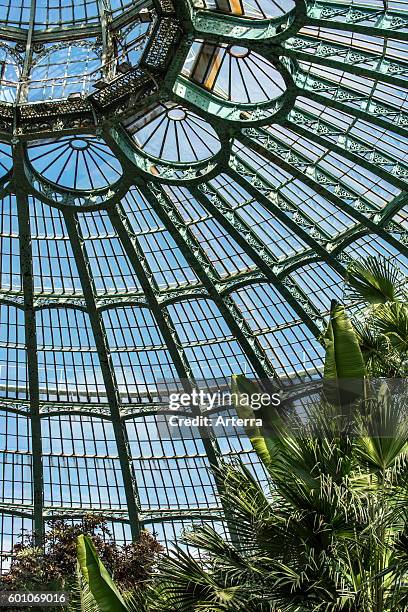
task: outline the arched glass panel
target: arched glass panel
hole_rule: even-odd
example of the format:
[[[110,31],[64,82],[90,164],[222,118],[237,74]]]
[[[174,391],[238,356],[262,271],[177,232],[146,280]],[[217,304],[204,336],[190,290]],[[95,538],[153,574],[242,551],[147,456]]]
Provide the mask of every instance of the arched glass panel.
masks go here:
[[[29,102],[67,98],[70,94],[77,93],[84,95],[88,93],[93,82],[100,78],[100,70],[101,60],[99,56],[99,48],[89,43],[80,42],[76,44],[60,44],[47,47],[35,60],[31,71],[28,98]]]

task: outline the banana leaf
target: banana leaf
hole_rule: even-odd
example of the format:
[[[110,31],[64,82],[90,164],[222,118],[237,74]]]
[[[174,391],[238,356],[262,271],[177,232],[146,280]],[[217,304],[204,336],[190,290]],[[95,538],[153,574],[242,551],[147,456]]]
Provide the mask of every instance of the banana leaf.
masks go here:
[[[255,413],[250,398],[254,395],[258,395],[266,392],[258,384],[242,375],[232,375],[232,395],[234,402],[238,417],[242,419],[258,419],[262,421],[262,425],[250,424],[244,426],[245,432],[249,438],[254,449],[261,461],[267,466],[270,464],[277,447],[277,439],[282,426],[281,420],[275,406],[271,405],[267,406],[261,406]]]
[[[347,315],[343,306],[334,300],[331,305],[330,320],[323,339],[326,350],[324,369],[324,392],[328,401],[336,405],[349,405],[364,396],[364,379],[366,373],[364,359],[359,344],[357,335]]]
[[[88,536],[80,535],[77,540],[77,558],[82,575],[87,584],[101,612],[130,612],[120,592],[100,559],[94,546],[91,540]]]

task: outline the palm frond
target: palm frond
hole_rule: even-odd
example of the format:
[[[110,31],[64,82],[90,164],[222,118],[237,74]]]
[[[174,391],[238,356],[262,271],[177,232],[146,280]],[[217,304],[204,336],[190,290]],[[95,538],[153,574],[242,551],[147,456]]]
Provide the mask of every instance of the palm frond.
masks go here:
[[[353,300],[362,300],[369,304],[376,304],[399,300],[404,297],[403,280],[402,274],[392,260],[381,256],[368,256],[367,258],[356,261],[352,261],[348,266],[347,297]]]
[[[69,606],[67,608],[67,612],[100,612],[99,608],[91,592],[87,583],[83,578],[79,567],[77,565],[76,574],[76,579],[71,584],[66,586],[67,590],[69,590],[70,596]]]
[[[185,542],[201,554],[191,556],[178,547],[161,564],[157,578],[153,610],[158,612],[341,612],[382,610],[399,610],[399,602],[407,602],[408,447],[408,421],[404,417],[407,403],[397,387],[377,392],[373,382],[364,401],[344,417],[339,407],[323,402],[308,408],[300,423],[296,419],[274,434],[281,438],[274,443],[273,458],[265,468],[272,485],[267,493],[248,468],[239,461],[220,460],[219,468],[213,470],[221,487],[221,495],[229,527],[240,536],[230,541],[209,526],[197,526],[184,534]]]
[[[387,303],[382,305],[376,309],[373,315],[373,323],[378,331],[388,339],[393,348],[397,350],[400,354],[408,353],[408,305],[404,303],[395,302],[393,303]]]
[[[221,572],[215,572],[210,563],[204,565],[183,551],[180,547],[176,546],[169,557],[159,564],[157,579],[160,585],[159,591],[154,592],[155,606],[154,610],[158,612],[164,612],[171,609],[181,612],[191,612],[197,610],[214,610],[214,612],[223,612],[227,610],[245,610],[245,597],[240,593],[241,589],[240,585],[229,584]]]
[[[366,365],[370,365],[384,357],[389,349],[389,343],[385,337],[377,334],[373,327],[371,319],[367,321],[353,321],[353,324]]]
[[[361,414],[359,438],[356,447],[356,456],[366,464],[370,469],[377,470],[383,473],[388,469],[392,468],[406,456],[408,451],[408,421],[406,417],[406,407],[399,402],[399,398],[388,395],[380,402],[376,398],[368,400],[365,410],[365,414]]]

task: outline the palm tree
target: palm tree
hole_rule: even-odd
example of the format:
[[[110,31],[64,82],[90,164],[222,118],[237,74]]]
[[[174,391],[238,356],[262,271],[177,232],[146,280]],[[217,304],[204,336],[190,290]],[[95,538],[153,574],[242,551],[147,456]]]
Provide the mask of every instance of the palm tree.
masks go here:
[[[408,536],[407,519],[408,481],[406,472],[407,456],[407,425],[401,417],[401,405],[394,403],[385,408],[378,403],[371,408],[394,435],[389,440],[376,436],[376,419],[371,430],[366,425],[359,437],[341,435],[330,417],[325,424],[333,437],[317,438],[312,427],[309,434],[297,439],[287,435],[276,440],[274,459],[267,469],[273,486],[267,494],[244,465],[222,463],[218,474],[225,483],[223,502],[233,517],[240,535],[240,546],[233,545],[208,525],[196,528],[185,534],[185,541],[200,551],[201,557],[190,556],[180,548],[176,548],[172,555],[161,563],[148,609],[157,612],[222,612],[226,611],[259,612],[288,612],[316,610],[359,612],[406,611],[408,603]],[[108,587],[109,602],[98,609],[102,612],[127,610]],[[97,601],[105,595],[99,584],[93,588]],[[323,417],[319,406],[319,428]],[[91,586],[96,576],[89,573]]]
[[[408,500],[407,455],[408,426],[402,398],[370,400],[365,414],[370,418],[356,419],[353,430],[345,433],[339,421],[334,418],[333,406],[321,404],[310,411],[307,429],[297,438],[287,426],[267,442],[270,461],[265,465],[272,485],[267,493],[243,464],[222,462],[217,475],[224,484],[223,503],[240,536],[238,546],[232,544],[209,526],[196,527],[185,534],[184,541],[200,551],[201,558],[189,556],[180,548],[160,564],[160,588],[154,609],[158,612],[181,611],[268,611],[285,612],[325,610],[355,612],[378,612],[408,609],[408,541],[407,504]]]
[[[406,377],[408,373],[408,295],[406,287],[406,280],[395,264],[390,260],[380,256],[370,256],[365,259],[351,262],[348,267],[348,278],[346,290],[346,296],[350,299],[362,303],[363,307],[353,318],[353,325],[356,331],[368,373],[371,377]]]

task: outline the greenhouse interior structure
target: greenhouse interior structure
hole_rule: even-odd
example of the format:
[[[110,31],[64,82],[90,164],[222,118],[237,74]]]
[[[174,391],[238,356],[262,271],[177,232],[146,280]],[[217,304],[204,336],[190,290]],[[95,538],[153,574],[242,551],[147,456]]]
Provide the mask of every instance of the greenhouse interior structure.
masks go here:
[[[208,467],[222,458],[240,457],[261,480],[264,476],[248,438],[226,432],[214,439],[193,426],[189,437],[165,435],[169,392],[177,388],[198,389],[203,384],[227,385],[234,373],[262,379],[312,381],[320,378],[325,354],[321,339],[333,298],[342,301],[348,261],[373,254],[393,259],[406,275],[408,250],[406,188],[408,175],[407,42],[408,16],[405,0],[23,0],[0,0],[0,164],[1,168],[0,291],[0,438],[1,442],[0,547],[3,572],[22,530],[32,530],[39,543],[50,520],[78,520],[90,511],[107,516],[117,542],[130,542],[142,525],[169,548],[188,525],[206,522],[227,533],[217,482]]]

